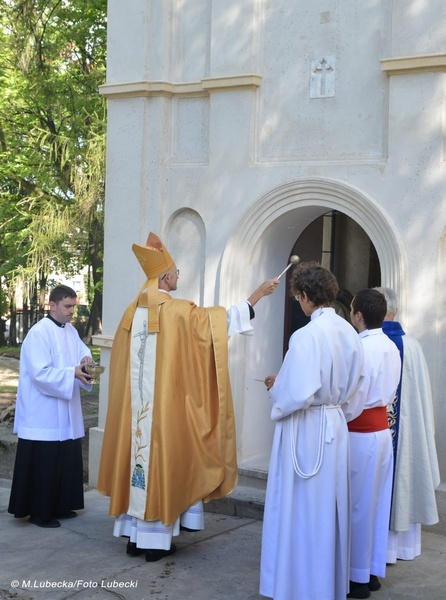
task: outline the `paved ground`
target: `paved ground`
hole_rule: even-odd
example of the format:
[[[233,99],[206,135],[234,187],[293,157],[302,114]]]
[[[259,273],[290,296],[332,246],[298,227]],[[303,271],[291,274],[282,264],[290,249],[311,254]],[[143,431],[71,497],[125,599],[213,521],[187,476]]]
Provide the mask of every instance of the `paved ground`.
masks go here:
[[[64,521],[59,529],[47,530],[29,524],[27,519],[15,519],[7,513],[10,479],[0,479],[0,597],[18,600],[106,599],[143,600],[261,600],[258,593],[261,535],[262,521],[257,518],[238,517],[215,513],[205,513],[206,529],[198,533],[184,533],[175,540],[178,547],[177,553],[156,563],[146,563],[143,556],[132,558],[125,554],[126,540],[112,537],[112,520],[108,515],[108,500],[92,488],[85,492],[85,508],[76,519]],[[372,600],[446,600],[446,536],[431,530],[423,532],[423,551],[421,557],[409,562],[400,561],[389,567],[381,590],[372,594]],[[19,362],[0,360],[0,386],[9,378],[13,378]],[[240,510],[234,514],[248,514],[245,507],[241,510],[240,489],[234,493],[233,505]],[[228,509],[229,500],[225,505],[215,504],[213,510]],[[251,510],[253,515],[262,514],[258,507]]]
[[[17,437],[12,433],[19,368],[19,359],[0,356],[0,478],[11,479],[14,466],[16,443]],[[88,429],[97,425],[98,419],[98,384],[94,384],[92,392],[81,391],[84,422],[87,434],[82,441],[82,447],[84,463],[84,481],[88,482],[88,444],[89,440]]]
[[[7,357],[0,356],[0,385],[17,385],[17,380],[19,365],[18,359]]]
[[[0,597],[38,600],[75,599],[176,600],[258,600],[259,566],[262,521],[258,520],[206,513],[206,529],[199,533],[183,533],[177,539],[178,552],[156,563],[146,563],[143,556],[131,558],[125,554],[126,540],[112,537],[112,520],[107,514],[109,501],[95,490],[86,491],[86,507],[76,519],[63,521],[60,528],[52,530],[42,529],[28,523],[27,519],[15,519],[6,512],[9,495],[9,481],[0,480],[0,528],[1,534],[0,557]],[[446,537],[429,532],[424,532],[422,556],[414,561],[397,563],[389,568],[381,590],[372,594],[372,600],[445,600]]]
[[[14,400],[18,377],[19,363],[17,359],[0,356],[0,387],[8,386],[6,391],[0,391],[0,414],[5,407],[7,407]]]

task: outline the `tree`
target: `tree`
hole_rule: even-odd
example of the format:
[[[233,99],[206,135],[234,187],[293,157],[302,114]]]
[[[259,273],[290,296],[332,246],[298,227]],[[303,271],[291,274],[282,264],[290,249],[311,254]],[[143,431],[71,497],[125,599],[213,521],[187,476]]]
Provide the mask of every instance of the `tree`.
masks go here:
[[[0,256],[3,260],[0,270],[4,293],[10,293],[19,280],[27,293],[37,319],[49,274],[55,272],[70,274],[87,265],[91,266],[92,286],[92,311],[95,322],[89,324],[89,336],[100,326],[102,295],[102,266],[104,211],[105,135],[105,102],[98,93],[98,86],[105,80],[106,26],[106,0],[0,0]]]

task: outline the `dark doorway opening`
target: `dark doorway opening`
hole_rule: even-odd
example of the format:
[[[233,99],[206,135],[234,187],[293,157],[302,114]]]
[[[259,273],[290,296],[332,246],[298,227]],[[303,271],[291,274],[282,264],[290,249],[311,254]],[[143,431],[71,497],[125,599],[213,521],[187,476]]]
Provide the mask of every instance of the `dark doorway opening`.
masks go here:
[[[374,245],[366,233],[353,219],[338,211],[330,211],[315,219],[302,233],[296,241],[290,252],[290,256],[296,254],[300,257],[301,262],[316,261],[332,271],[338,280],[342,293],[338,298],[337,312],[348,319],[350,299],[358,290],[381,285],[381,271],[378,257]],[[289,338],[295,330],[305,325],[309,321],[298,304],[288,293],[285,301],[284,354],[288,348]],[[289,286],[290,269],[287,273],[287,291]]]

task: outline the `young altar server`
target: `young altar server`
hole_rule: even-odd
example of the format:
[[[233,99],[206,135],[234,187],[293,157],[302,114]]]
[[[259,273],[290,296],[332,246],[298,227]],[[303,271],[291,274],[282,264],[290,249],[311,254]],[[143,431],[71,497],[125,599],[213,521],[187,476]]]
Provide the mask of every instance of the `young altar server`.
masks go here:
[[[310,322],[292,335],[287,353],[278,375],[264,378],[272,400],[271,418],[276,423],[267,485],[261,555],[260,594],[278,600],[344,600],[348,592],[349,528],[349,450],[348,433],[344,408],[354,417],[362,411],[363,403],[357,393],[364,374],[363,349],[359,337],[349,322],[337,315],[333,307],[339,288],[334,274],[316,263],[303,263],[293,269],[290,285],[291,291],[307,316],[311,317]]]
[[[348,598],[366,598],[381,586],[378,577],[384,577],[386,570],[386,555],[392,486],[393,462],[392,440],[387,417],[387,406],[393,402],[400,378],[401,362],[399,353],[395,345],[382,331],[382,325],[387,309],[385,297],[375,289],[365,289],[355,294],[351,306],[351,321],[358,331],[363,344],[366,374],[361,390],[365,398],[365,407],[360,416],[349,422],[351,463],[351,534],[350,589]]]

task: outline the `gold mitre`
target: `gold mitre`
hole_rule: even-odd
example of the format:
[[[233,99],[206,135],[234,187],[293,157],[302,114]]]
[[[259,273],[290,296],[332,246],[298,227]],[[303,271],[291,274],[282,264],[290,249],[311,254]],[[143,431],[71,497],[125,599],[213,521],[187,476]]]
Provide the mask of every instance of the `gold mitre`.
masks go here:
[[[134,244],[132,245],[132,249],[149,281],[151,279],[157,278],[162,274],[170,269],[173,265],[174,261],[158,236],[152,232],[150,232],[145,246]]]
[[[155,333],[159,332],[158,280],[159,276],[166,272],[174,265],[174,261],[158,236],[150,231],[145,247],[134,243],[132,249],[139,262],[143,269],[147,279],[135,301],[128,308],[122,321],[123,329],[130,330],[135,311],[140,299],[144,293],[147,297],[147,303],[148,313],[147,328],[149,333]]]

